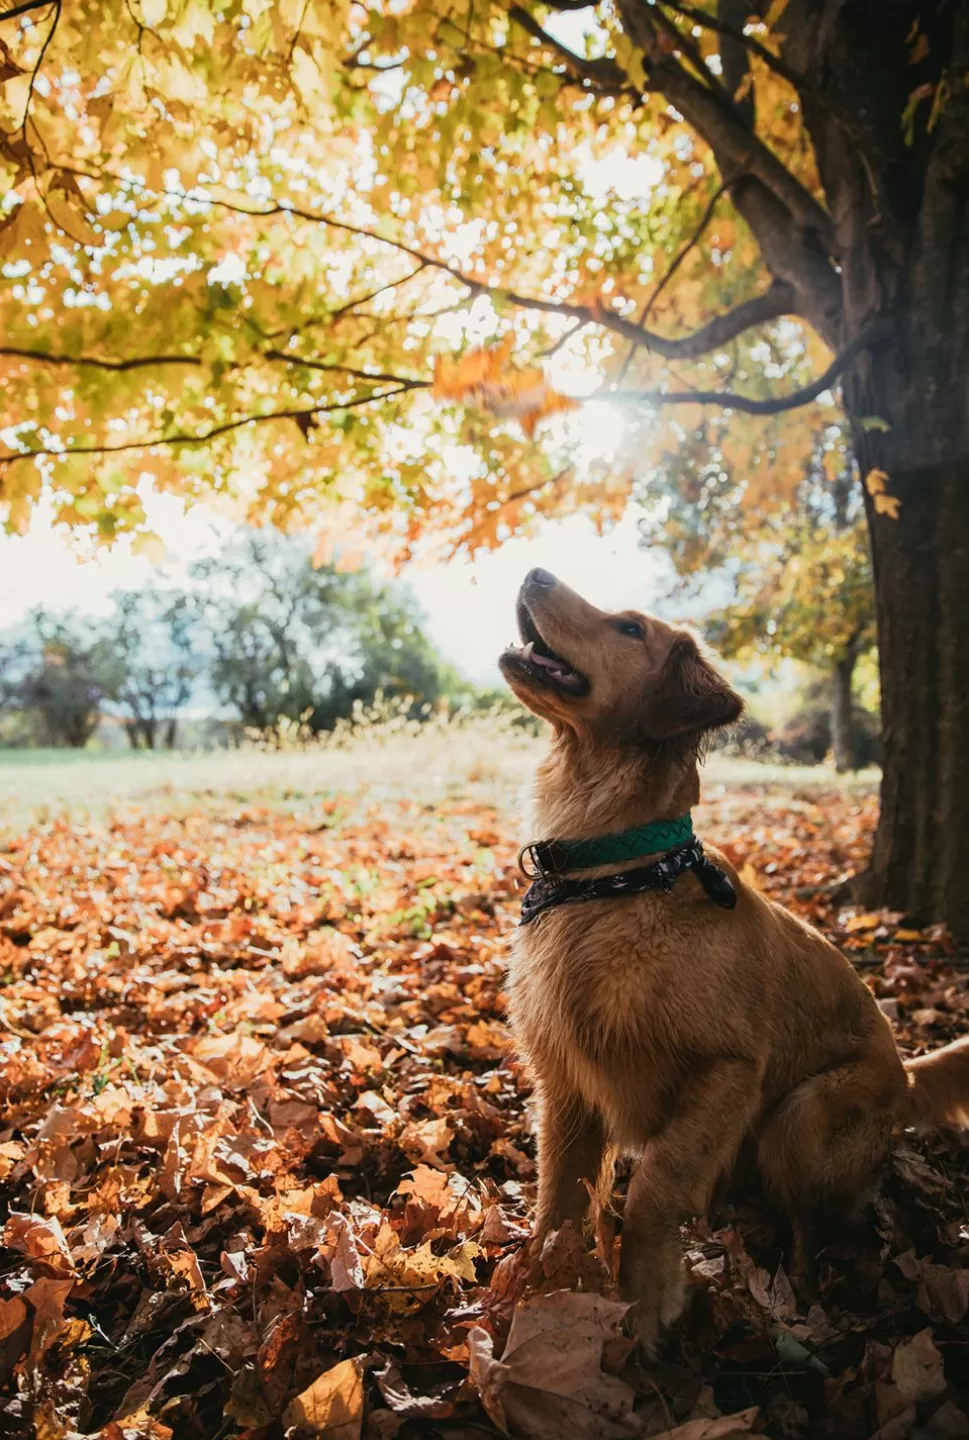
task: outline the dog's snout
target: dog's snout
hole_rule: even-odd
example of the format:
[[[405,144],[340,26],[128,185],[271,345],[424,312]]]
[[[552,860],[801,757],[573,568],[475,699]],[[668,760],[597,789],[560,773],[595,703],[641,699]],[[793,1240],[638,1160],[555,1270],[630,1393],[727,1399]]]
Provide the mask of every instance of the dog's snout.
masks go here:
[[[536,590],[547,590],[553,588],[556,584],[556,577],[546,570],[541,568],[532,568],[526,576],[524,583],[525,588]]]

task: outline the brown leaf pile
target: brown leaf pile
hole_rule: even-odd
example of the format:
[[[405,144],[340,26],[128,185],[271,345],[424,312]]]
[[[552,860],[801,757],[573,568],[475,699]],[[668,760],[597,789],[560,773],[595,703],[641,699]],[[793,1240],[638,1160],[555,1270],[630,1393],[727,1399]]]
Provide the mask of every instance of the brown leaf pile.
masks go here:
[[[770,1217],[750,1208],[690,1228],[686,1237],[693,1306],[660,1360],[646,1367],[625,1337],[614,1282],[613,1216],[598,1216],[594,1252],[564,1230],[536,1257],[524,1247],[536,1190],[527,1083],[503,1028],[504,938],[513,930],[520,890],[509,823],[493,811],[458,801],[433,812],[406,802],[363,814],[330,800],[307,819],[255,807],[176,819],[145,814],[82,829],[54,819],[10,840],[0,860],[0,1183],[4,1245],[0,1277],[0,1432],[14,1440],[97,1435],[106,1440],[279,1440],[284,1433],[341,1440],[512,1435],[544,1440],[646,1436],[707,1440],[746,1433],[921,1440],[969,1435],[963,1404],[969,1391],[969,1145],[954,1135],[901,1143],[862,1233],[825,1254],[819,1303],[798,1306]],[[698,831],[725,846],[746,876],[810,916],[851,953],[909,1047],[930,1047],[965,1029],[969,993],[942,934],[910,931],[898,917],[838,910],[838,886],[863,860],[874,804],[835,797],[774,802],[753,793],[722,792],[702,809]]]

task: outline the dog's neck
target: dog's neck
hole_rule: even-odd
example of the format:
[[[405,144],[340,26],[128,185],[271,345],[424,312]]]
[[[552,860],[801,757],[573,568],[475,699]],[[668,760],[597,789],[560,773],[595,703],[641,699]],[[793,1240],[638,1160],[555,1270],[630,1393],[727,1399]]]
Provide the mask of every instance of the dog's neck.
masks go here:
[[[663,753],[656,756],[628,748],[609,749],[566,731],[556,735],[536,773],[529,816],[529,838],[590,838],[677,817],[687,812],[699,799],[699,776],[695,754]]]

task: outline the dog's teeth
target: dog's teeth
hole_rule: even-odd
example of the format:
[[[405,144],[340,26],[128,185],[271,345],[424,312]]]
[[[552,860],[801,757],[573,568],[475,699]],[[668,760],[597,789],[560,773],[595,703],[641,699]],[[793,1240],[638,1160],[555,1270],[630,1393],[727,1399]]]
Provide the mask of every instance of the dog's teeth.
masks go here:
[[[529,641],[523,648],[521,653],[525,659],[530,661],[532,658],[532,654],[534,643],[535,642]]]

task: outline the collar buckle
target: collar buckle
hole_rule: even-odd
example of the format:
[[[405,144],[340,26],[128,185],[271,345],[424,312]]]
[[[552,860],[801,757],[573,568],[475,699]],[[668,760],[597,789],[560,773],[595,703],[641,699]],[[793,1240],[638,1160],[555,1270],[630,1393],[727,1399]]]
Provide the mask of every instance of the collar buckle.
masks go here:
[[[518,856],[518,864],[523,875],[530,880],[549,879],[565,870],[568,864],[569,854],[567,847],[556,840],[531,842],[520,849]]]

